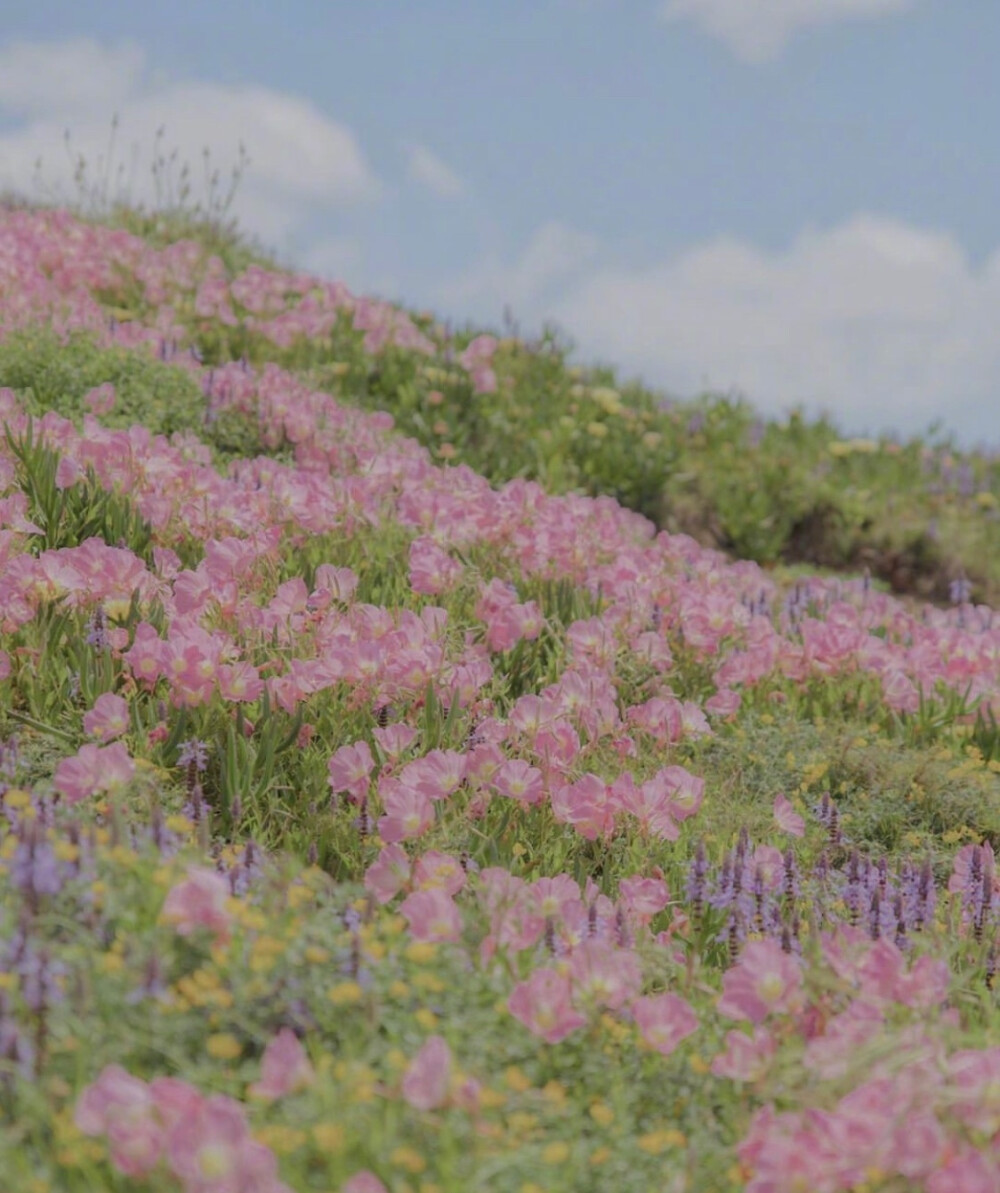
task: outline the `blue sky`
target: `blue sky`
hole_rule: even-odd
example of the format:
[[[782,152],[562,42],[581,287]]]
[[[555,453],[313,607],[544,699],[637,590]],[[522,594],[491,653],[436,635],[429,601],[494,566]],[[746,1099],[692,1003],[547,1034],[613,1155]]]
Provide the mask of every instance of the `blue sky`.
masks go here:
[[[1000,443],[1000,142],[994,116],[1000,109],[1000,5],[974,0],[565,0],[401,3],[210,0],[173,6],[6,0],[0,20],[0,184],[29,190],[38,155],[49,186],[71,193],[62,129],[92,163],[105,155],[112,112],[122,116],[115,157],[143,199],[154,129],[165,126],[165,143],[197,166],[205,143],[224,166],[244,139],[252,161],[236,201],[242,221],[288,261],[456,319],[497,323],[508,303],[526,330],[552,318],[576,341],[579,360],[606,360],[675,394],[708,388],[742,393],[769,415],[798,404],[830,411],[847,433],[920,431],[938,418],[964,442]]]

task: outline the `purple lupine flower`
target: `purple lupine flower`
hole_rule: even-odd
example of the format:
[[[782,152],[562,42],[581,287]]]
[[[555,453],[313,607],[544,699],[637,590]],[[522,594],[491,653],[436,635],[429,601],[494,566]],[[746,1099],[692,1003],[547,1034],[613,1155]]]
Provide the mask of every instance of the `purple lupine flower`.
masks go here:
[[[972,589],[971,584],[963,573],[963,574],[949,582],[949,598],[952,604],[957,605],[962,605],[968,603],[971,597]]]
[[[58,894],[63,887],[63,878],[58,860],[50,843],[33,832],[28,832],[16,847],[10,863],[10,876],[12,885],[27,895],[34,897]]]

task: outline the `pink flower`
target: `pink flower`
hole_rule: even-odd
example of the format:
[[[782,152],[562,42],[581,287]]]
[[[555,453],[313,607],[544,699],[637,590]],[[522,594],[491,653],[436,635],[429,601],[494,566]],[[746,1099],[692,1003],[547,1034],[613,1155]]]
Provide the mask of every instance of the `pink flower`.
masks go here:
[[[544,798],[544,785],[541,771],[520,759],[513,759],[504,762],[494,774],[492,782],[500,795],[531,805],[540,803]]]
[[[376,899],[381,904],[388,903],[408,882],[410,875],[410,860],[400,845],[390,844],[383,848],[378,858],[367,870],[364,877],[364,886]]]
[[[400,912],[408,922],[411,934],[416,941],[437,942],[453,942],[460,939],[462,926],[461,916],[458,907],[445,891],[440,889],[430,889],[412,893],[401,903]]]
[[[94,415],[101,415],[109,413],[114,408],[116,397],[115,388],[113,384],[109,382],[91,389],[84,397],[84,402]]]
[[[728,688],[721,688],[706,701],[704,707],[706,712],[721,716],[730,716],[737,712],[740,706],[742,697],[740,693]]]
[[[621,880],[619,890],[621,903],[631,916],[643,925],[648,924],[652,917],[665,908],[669,901],[669,890],[663,879],[634,877]]]
[[[315,1077],[313,1068],[301,1043],[293,1031],[284,1027],[267,1045],[262,1060],[260,1081],[250,1086],[250,1092],[253,1096],[269,1100],[277,1099],[310,1085]]]
[[[181,1116],[167,1132],[166,1157],[169,1168],[184,1184],[185,1193],[242,1193],[246,1190],[273,1188],[277,1167],[273,1153],[251,1138],[243,1105],[228,1097],[216,1094],[205,1099],[195,1112]]]
[[[961,1152],[950,1159],[926,1180],[926,1193],[996,1193],[1000,1185],[1000,1172],[990,1158],[982,1152],[963,1145]]]
[[[775,820],[781,830],[797,837],[802,837],[804,833],[805,823],[802,817],[797,813],[789,800],[782,793],[775,797],[773,811]]]
[[[328,760],[328,774],[330,787],[334,794],[348,792],[356,801],[368,793],[369,777],[374,766],[374,760],[367,742],[360,741],[340,747]]]
[[[342,1185],[339,1193],[389,1193],[385,1185],[377,1176],[368,1170],[361,1170]]]
[[[949,1100],[954,1113],[965,1125],[985,1134],[994,1135],[1000,1128],[1000,1046],[982,1050],[962,1050],[953,1054],[948,1061],[950,1092]]]
[[[245,703],[257,700],[264,689],[264,684],[259,675],[257,668],[248,661],[242,660],[232,664],[222,664],[218,667],[217,676],[220,695],[224,700]]]
[[[641,967],[634,953],[597,939],[588,939],[574,949],[570,962],[573,995],[576,1003],[586,1008],[605,1007],[616,1010],[637,994],[641,984]]]
[[[549,798],[556,822],[572,824],[580,834],[589,840],[595,840],[600,836],[609,836],[614,826],[614,815],[609,803],[607,784],[598,776],[589,772],[573,783],[555,788]]]
[[[417,890],[440,889],[450,896],[454,896],[466,886],[466,876],[460,860],[450,855],[434,850],[430,850],[418,859],[413,870],[413,883]]]
[[[85,714],[83,722],[84,732],[89,736],[99,737],[103,742],[108,742],[126,732],[129,726],[129,706],[126,700],[114,693],[106,692],[98,697],[92,709]]]
[[[533,1033],[553,1044],[558,1042],[578,1028],[585,1025],[586,1019],[572,1007],[570,979],[553,969],[543,968],[534,972],[529,980],[519,983],[512,992],[508,1000],[508,1010]]]
[[[644,1042],[649,1046],[664,1055],[672,1053],[683,1039],[695,1032],[698,1027],[698,1019],[690,1005],[683,999],[673,994],[664,993],[659,995],[639,998],[632,1003],[632,1011]]]
[[[74,804],[100,791],[106,791],[129,782],[134,774],[134,763],[123,743],[117,742],[104,748],[91,742],[82,746],[76,755],[62,760],[57,767],[53,779],[54,785],[66,798],[68,803]]]
[[[797,1009],[800,1004],[802,977],[800,965],[793,957],[783,952],[779,944],[771,940],[755,940],[747,944],[737,965],[727,971],[723,979],[724,992],[717,1005],[720,1013],[730,1018],[747,1019],[756,1024],[761,1023],[769,1014]]]
[[[423,792],[398,780],[382,780],[381,789],[386,814],[379,819],[378,826],[379,834],[384,842],[394,843],[419,837],[434,824],[434,807],[430,798]]]
[[[717,1055],[712,1063],[711,1070],[714,1075],[740,1082],[751,1082],[760,1079],[766,1072],[770,1061],[776,1051],[776,1041],[765,1028],[757,1027],[751,1036],[742,1031],[734,1030],[728,1032],[726,1038],[726,1051]]]
[[[415,1109],[426,1111],[442,1107],[448,1099],[452,1060],[451,1052],[447,1043],[441,1036],[435,1035],[428,1039],[410,1063],[402,1082],[402,1094],[405,1101]]]
[[[229,896],[229,888],[225,878],[215,871],[202,867],[190,866],[187,872],[187,878],[173,887],[168,893],[161,914],[163,920],[174,925],[179,935],[187,936],[202,928],[214,932],[219,943],[227,939],[232,920],[231,914],[226,907]]]
[[[455,587],[463,574],[463,567],[432,539],[425,536],[416,539],[411,543],[409,556],[410,584],[414,592],[427,595],[437,595]]]
[[[153,1096],[148,1085],[116,1064],[104,1068],[96,1081],[84,1090],[77,1101],[74,1113],[75,1124],[86,1136],[108,1135],[112,1164],[129,1177],[144,1177],[157,1166],[162,1152],[163,1133],[156,1116]]]

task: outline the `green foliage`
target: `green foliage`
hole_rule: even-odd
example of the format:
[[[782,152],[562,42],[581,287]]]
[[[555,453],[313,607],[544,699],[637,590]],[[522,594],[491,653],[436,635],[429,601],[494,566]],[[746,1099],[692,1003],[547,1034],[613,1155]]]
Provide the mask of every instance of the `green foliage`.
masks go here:
[[[19,332],[0,341],[0,386],[12,389],[22,405],[36,418],[51,410],[80,426],[88,408],[84,400],[90,391],[108,382],[116,388],[114,408],[102,418],[102,425],[123,429],[140,422],[154,434],[169,435],[178,430],[201,431],[206,405],[198,382],[183,368],[156,360],[148,352],[99,347],[88,334],[77,333],[64,340],[45,327]]]
[[[136,509],[126,494],[102,487],[91,467],[77,483],[62,487],[57,483],[60,455],[36,436],[31,421],[24,437],[17,439],[5,425],[5,439],[17,462],[19,484],[28,497],[28,516],[43,532],[33,540],[38,551],[78,545],[92,537],[102,538],[109,546],[126,546],[149,565],[152,561],[152,528]]]

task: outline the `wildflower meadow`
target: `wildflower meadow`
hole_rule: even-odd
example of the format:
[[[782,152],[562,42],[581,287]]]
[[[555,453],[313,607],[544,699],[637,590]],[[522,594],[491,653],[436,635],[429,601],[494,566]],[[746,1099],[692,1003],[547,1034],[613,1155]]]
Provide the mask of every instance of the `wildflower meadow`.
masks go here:
[[[947,440],[846,440],[827,422],[763,422],[733,399],[669,402],[605,369],[571,366],[559,334],[460,328],[276,265],[232,237],[133,213],[109,223],[11,205],[0,216],[0,1188],[11,1193],[589,1193],[1000,1191],[1000,872],[1000,615],[1000,455],[957,451]]]

